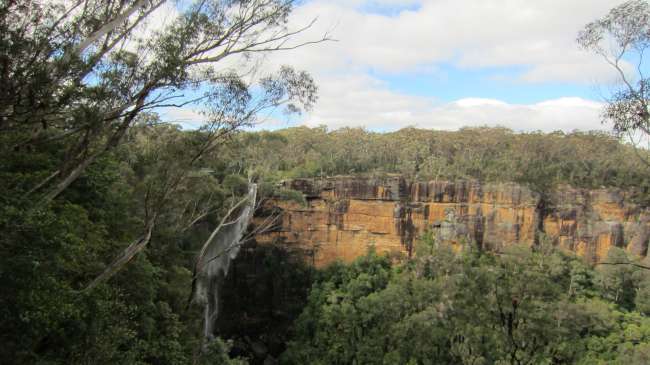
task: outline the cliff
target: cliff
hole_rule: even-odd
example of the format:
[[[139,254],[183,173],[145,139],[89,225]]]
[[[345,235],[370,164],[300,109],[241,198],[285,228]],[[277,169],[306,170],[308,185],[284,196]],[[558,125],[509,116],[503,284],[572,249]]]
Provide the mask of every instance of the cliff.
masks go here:
[[[256,219],[258,223],[277,216],[275,223],[271,229],[256,237],[257,244],[276,244],[298,252],[310,263],[319,268],[338,259],[349,261],[366,253],[369,246],[374,246],[377,251],[400,255],[410,255],[417,236],[428,230],[441,242],[447,243],[458,249],[468,245],[476,245],[480,249],[497,251],[506,246],[521,243],[532,245],[546,239],[565,250],[574,252],[592,262],[598,262],[606,258],[608,250],[612,247],[622,247],[637,256],[646,257],[650,235],[650,211],[631,202],[624,191],[609,189],[585,190],[562,186],[545,199],[526,187],[512,183],[496,184],[484,184],[474,181],[444,181],[410,182],[399,176],[381,178],[338,177],[323,179],[298,179],[285,182],[285,186],[303,193],[307,204],[271,199]]]

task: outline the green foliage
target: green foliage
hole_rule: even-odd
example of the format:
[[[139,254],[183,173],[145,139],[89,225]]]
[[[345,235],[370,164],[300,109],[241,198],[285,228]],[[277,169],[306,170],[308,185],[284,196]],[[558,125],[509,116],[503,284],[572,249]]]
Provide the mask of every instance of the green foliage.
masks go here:
[[[210,365],[214,364],[225,365],[246,365],[249,363],[244,359],[238,358],[232,359],[227,355],[233,347],[232,341],[225,341],[219,338],[217,338],[209,344],[207,349],[204,354],[202,354],[197,364],[200,365]]]
[[[599,285],[601,293],[609,300],[618,304],[625,308],[629,309],[633,308],[637,289],[636,286],[637,279],[635,274],[639,271],[632,266],[623,264],[621,265],[603,265],[600,270],[602,275],[600,275]],[[611,263],[624,263],[629,262],[626,252],[620,248],[614,247],[609,250],[607,257],[606,262]]]
[[[285,363],[344,364],[446,363],[455,364],[556,363],[645,363],[648,353],[650,287],[647,273],[629,265],[604,265],[595,270],[579,260],[565,257],[542,243],[533,253],[528,247],[513,247],[498,256],[469,251],[458,254],[426,235],[416,249],[416,259],[397,265],[373,252],[349,266],[339,264],[318,273],[307,298],[304,288],[310,286],[312,273],[275,252],[236,264],[224,287],[225,310],[217,328],[235,342],[217,340],[205,348],[202,342],[199,310],[185,307],[191,292],[193,256],[232,201],[245,192],[248,176],[259,182],[261,198],[274,197],[305,204],[303,194],[280,187],[279,181],[287,176],[398,172],[421,178],[473,178],[527,182],[541,193],[562,182],[588,187],[607,185],[625,188],[638,183],[641,176],[627,148],[609,136],[594,134],[515,134],[498,128],[444,133],[409,129],[389,134],[377,134],[359,130],[292,129],[276,132],[242,133],[216,154],[206,154],[192,169],[178,162],[204,137],[200,131],[184,132],[169,124],[142,125],[132,128],[122,146],[96,160],[56,201],[34,208],[27,193],[55,163],[66,147],[53,145],[29,155],[11,153],[2,158],[0,208],[0,283],[4,291],[0,297],[0,362],[57,364],[62,363],[243,363],[243,359],[230,359],[228,353],[243,354],[252,361],[263,361],[266,355],[255,354],[255,344],[263,343],[274,357],[286,349],[282,358]],[[165,201],[148,250],[138,256],[109,282],[87,293],[82,290],[128,242],[141,233],[150,206]],[[624,251],[612,249],[609,262],[629,262]],[[167,195],[169,183],[177,184],[172,197]],[[181,170],[187,175],[181,180],[174,179]],[[292,327],[288,326],[302,312]]]
[[[248,188],[248,181],[243,177],[239,175],[234,174],[226,175],[223,180],[222,185],[225,190],[231,192],[236,195],[241,195],[245,194]]]
[[[224,287],[223,303],[237,310],[224,310],[218,329],[235,342],[217,340],[206,348],[201,340],[199,309],[186,307],[191,288],[193,256],[229,206],[245,189],[249,176],[260,184],[260,198],[274,197],[306,204],[303,194],[280,186],[283,177],[355,173],[379,174],[397,172],[420,178],[476,178],[488,181],[510,180],[527,183],[542,192],[561,182],[588,187],[606,185],[623,187],[644,185],[626,146],[602,134],[516,134],[500,129],[468,129],[457,132],[438,132],[409,129],[382,135],[357,129],[338,130],[297,128],[274,132],[241,133],[216,153],[205,155],[191,167],[182,163],[205,136],[203,131],[184,132],[173,125],[143,122],[130,130],[123,145],[95,160],[78,179],[53,202],[36,206],[28,194],[66,152],[65,144],[52,144],[29,153],[11,152],[0,158],[0,283],[3,289],[0,299],[0,363],[154,363],[158,364],[243,362],[230,359],[227,352],[244,355],[252,361],[264,361],[252,348],[261,341],[273,357],[284,350],[287,339],[292,338],[282,360],[288,363],[466,363],[642,363],[646,360],[650,285],[646,273],[628,265],[601,266],[597,271],[580,261],[564,257],[543,245],[531,253],[528,248],[513,248],[499,256],[464,251],[460,256],[426,235],[416,249],[417,259],[397,266],[373,253],[349,266],[339,264],[317,274],[307,300],[304,288],[311,285],[312,273],[275,252],[235,266]],[[82,290],[141,231],[150,209],[164,202],[149,247],[108,282],[87,293]],[[612,249],[609,260],[627,262],[624,252]],[[292,329],[288,326],[302,312]]]
[[[294,0],[184,1],[156,31],[147,31],[147,18],[168,1],[115,0],[59,1],[0,1],[0,85],[0,130],[0,281],[2,285],[0,329],[3,339],[0,363],[190,363],[199,346],[198,314],[184,309],[193,278],[190,269],[194,254],[230,205],[247,189],[243,170],[230,169],[214,152],[245,126],[253,126],[260,111],[281,108],[290,114],[312,106],[316,99],[316,87],[310,75],[283,65],[275,74],[252,65],[258,80],[253,86],[233,69],[216,67],[222,59],[235,54],[250,60],[280,47],[299,32],[286,27]],[[182,132],[179,125],[162,123],[154,111],[200,89],[202,96],[181,104],[202,104],[207,121],[194,131]]]
[[[280,188],[275,192],[274,196],[281,200],[288,201],[292,201],[306,206],[306,200],[304,196],[301,192],[295,190],[284,188]]]
[[[281,361],[288,364],[534,364],[642,364],[647,359],[650,340],[650,321],[626,301],[612,297],[613,286],[601,285],[623,275],[608,269],[595,271],[579,261],[547,247],[532,250],[528,247],[512,247],[498,255],[473,252],[453,253],[449,247],[438,245],[426,236],[416,249],[417,255],[412,261],[391,267],[389,260],[371,253],[348,266],[337,264],[321,273],[312,287],[307,305],[295,325],[296,333]],[[637,289],[643,282],[638,278],[628,284]],[[640,273],[628,265],[627,270],[634,271],[632,277]]]
[[[529,186],[538,193],[547,194],[560,183],[584,188],[615,187],[632,190],[640,202],[648,202],[649,181],[646,177],[646,169],[633,147],[622,143],[615,137],[604,132],[543,133],[539,132],[519,133],[503,128],[464,128],[456,132],[436,131],[410,128],[388,133],[378,133],[356,128],[345,128],[329,131],[324,127],[312,128],[298,127],[271,132],[252,132],[241,134],[237,142],[228,152],[232,163],[240,167],[262,171],[278,180],[283,178],[312,177],[354,174],[399,173],[409,177],[424,179],[475,179],[487,182],[518,182]]]
[[[216,218],[226,198],[226,189],[212,174],[199,174],[187,180],[178,191],[173,202],[160,218],[160,228],[155,230],[150,251],[138,256],[108,283],[89,291],[82,290],[106,265],[113,256],[141,232],[143,211],[141,202],[162,190],[160,183],[175,166],[174,158],[186,143],[192,143],[191,134],[164,125],[143,131],[135,129],[124,146],[96,161],[55,201],[35,207],[28,203],[27,191],[34,181],[42,179],[41,169],[52,165],[60,150],[52,148],[32,155],[14,154],[3,156],[0,202],[0,312],[0,363],[27,364],[117,364],[176,364],[191,363],[202,346],[200,326],[201,312],[195,308],[186,309],[192,281],[191,265],[197,248],[204,240],[212,224],[204,217],[200,225],[187,225],[194,217],[191,213],[204,207],[214,210],[205,217]],[[227,358],[228,347],[214,345],[214,349],[201,355],[209,364]],[[212,167],[211,161],[206,159],[204,167]]]
[[[240,345],[219,338],[205,344],[200,330],[201,312],[186,303],[191,294],[193,257],[229,207],[246,191],[249,176],[260,182],[260,195],[306,203],[302,193],[277,187],[282,178],[335,175],[399,173],[415,178],[521,182],[544,194],[558,184],[588,187],[612,186],[632,190],[640,201],[648,202],[649,180],[634,151],[606,133],[516,133],[502,128],[470,128],[452,133],[409,128],[383,135],[360,129],[292,128],[274,132],[237,133],[242,127],[255,125],[257,112],[285,106],[288,113],[311,107],[316,100],[316,87],[310,75],[283,66],[275,75],[252,67],[260,82],[252,85],[231,70],[220,72],[219,61],[236,54],[254,62],[255,55],[282,48],[297,32],[287,27],[294,0],[191,1],[178,6],[178,15],[144,40],[136,31],[163,1],[107,0],[60,2],[36,1],[0,1],[0,111],[0,364],[245,364],[247,360],[229,357]],[[515,248],[498,256],[466,252],[459,256],[425,237],[415,260],[398,266],[372,252],[349,266],[339,264],[317,274],[283,361],[300,364],[534,363],[645,364],[650,356],[650,285],[646,273],[625,265],[593,269],[550,250]],[[222,301],[238,310],[224,311],[220,330],[239,340],[258,326],[256,337],[273,336],[279,344],[272,354],[279,353],[290,331],[287,327],[301,309],[313,273],[277,252],[254,257],[227,286]],[[147,113],[199,90],[208,122],[195,131],[183,131],[176,125],[162,123],[155,113]],[[90,290],[83,289],[144,231],[147,247],[111,278]],[[628,260],[624,252],[613,250],[609,260]]]

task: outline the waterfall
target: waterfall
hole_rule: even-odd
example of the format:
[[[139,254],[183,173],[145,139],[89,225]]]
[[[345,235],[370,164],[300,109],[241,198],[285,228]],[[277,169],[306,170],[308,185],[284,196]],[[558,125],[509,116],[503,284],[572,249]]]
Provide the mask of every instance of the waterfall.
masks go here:
[[[205,243],[197,263],[195,298],[196,302],[204,306],[204,336],[208,341],[213,337],[214,325],[219,309],[219,285],[228,273],[230,262],[237,257],[240,249],[240,242],[253,216],[257,191],[257,185],[250,182],[247,197],[243,202],[236,217],[225,217],[221,224],[215,230]]]

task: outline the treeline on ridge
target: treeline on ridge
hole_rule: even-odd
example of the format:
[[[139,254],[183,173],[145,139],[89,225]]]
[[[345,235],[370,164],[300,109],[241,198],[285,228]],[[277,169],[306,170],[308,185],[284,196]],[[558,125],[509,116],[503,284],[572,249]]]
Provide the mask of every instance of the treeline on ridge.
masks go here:
[[[252,168],[263,171],[264,176],[279,178],[313,177],[343,175],[398,173],[410,178],[425,180],[437,180],[474,179],[486,182],[516,182],[526,185],[543,194],[559,184],[567,184],[579,188],[615,187],[634,190],[641,201],[646,203],[649,184],[645,166],[637,154],[647,155],[647,151],[635,148],[609,133],[601,132],[544,133],[540,132],[516,133],[509,129],[484,127],[464,128],[458,131],[442,131],[408,128],[386,133],[374,132],[359,128],[344,128],[328,131],[326,127],[296,127],[273,131],[249,132],[240,134],[229,150],[232,154],[229,163],[238,165],[240,169]]]

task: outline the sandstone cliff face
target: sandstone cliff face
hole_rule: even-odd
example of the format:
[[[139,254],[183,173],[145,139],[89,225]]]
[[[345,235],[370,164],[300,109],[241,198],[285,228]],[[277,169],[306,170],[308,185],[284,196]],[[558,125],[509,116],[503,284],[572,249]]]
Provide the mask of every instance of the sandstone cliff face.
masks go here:
[[[430,231],[438,241],[447,243],[458,249],[471,244],[486,250],[499,250],[506,246],[518,243],[533,245],[548,239],[563,249],[574,252],[594,263],[603,260],[612,246],[623,247],[637,256],[646,257],[650,235],[650,212],[628,201],[625,193],[615,190],[584,190],[567,187],[560,188],[548,199],[543,199],[526,187],[515,184],[483,184],[473,181],[446,181],[410,182],[399,176],[383,178],[340,177],[323,179],[298,179],[285,182],[285,186],[302,192],[306,196],[307,206],[285,201],[269,201],[259,221],[272,212],[281,214],[274,228],[256,237],[258,244],[283,244],[288,250],[300,251],[304,258],[316,267],[322,267],[338,259],[348,262],[366,253],[369,246],[374,246],[377,252],[386,252],[397,255],[411,255],[416,238],[425,231]]]

